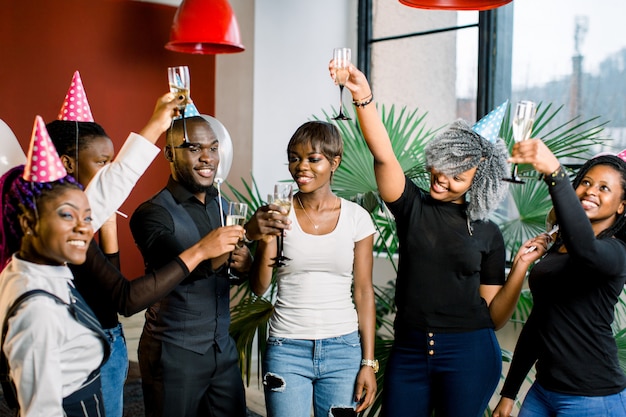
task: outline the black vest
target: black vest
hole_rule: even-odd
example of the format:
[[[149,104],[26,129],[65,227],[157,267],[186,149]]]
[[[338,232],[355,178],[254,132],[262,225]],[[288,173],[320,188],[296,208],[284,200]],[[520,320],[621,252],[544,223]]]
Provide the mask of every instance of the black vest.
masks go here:
[[[230,287],[229,278],[224,274],[213,271],[199,277],[193,274],[175,288],[170,294],[147,309],[144,330],[148,332],[155,338],[203,355],[215,342],[221,349],[229,338],[230,313],[229,309]],[[164,189],[149,201],[166,209],[171,216],[174,226],[174,237],[186,250],[200,240],[201,236],[192,218],[182,205],[177,202],[168,190]],[[222,199],[222,208],[226,202]]]

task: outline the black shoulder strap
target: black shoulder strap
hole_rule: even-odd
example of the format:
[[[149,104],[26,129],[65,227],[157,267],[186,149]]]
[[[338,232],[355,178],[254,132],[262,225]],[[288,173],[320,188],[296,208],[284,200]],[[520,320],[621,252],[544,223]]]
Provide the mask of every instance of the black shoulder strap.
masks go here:
[[[2,327],[0,350],[0,383],[2,387],[5,400],[8,406],[12,409],[17,409],[19,405],[17,399],[17,395],[15,386],[9,374],[10,368],[6,357],[3,350],[3,346],[8,328],[8,319],[13,316],[21,304],[29,298],[39,295],[47,296],[62,305],[69,305],[55,295],[44,290],[37,289],[26,292],[20,295],[9,308],[3,322]]]

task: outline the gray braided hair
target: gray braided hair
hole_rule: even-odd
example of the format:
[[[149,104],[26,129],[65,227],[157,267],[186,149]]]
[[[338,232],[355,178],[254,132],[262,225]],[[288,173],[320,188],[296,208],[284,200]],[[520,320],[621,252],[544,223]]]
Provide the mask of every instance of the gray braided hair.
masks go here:
[[[466,196],[468,202],[467,215],[469,221],[484,220],[501,202],[505,198],[507,191],[507,183],[501,180],[508,174],[508,166],[507,161],[508,153],[503,140],[498,140],[493,144],[472,130],[470,125],[466,121],[459,119],[427,144],[425,150],[427,167],[432,168],[449,176],[457,175],[477,166],[477,170]]]

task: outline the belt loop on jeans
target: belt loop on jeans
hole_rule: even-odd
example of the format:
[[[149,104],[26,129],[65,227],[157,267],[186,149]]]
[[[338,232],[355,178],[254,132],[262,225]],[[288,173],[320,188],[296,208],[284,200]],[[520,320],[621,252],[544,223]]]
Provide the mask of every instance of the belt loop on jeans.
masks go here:
[[[112,343],[118,338],[124,338],[124,336],[123,327],[121,323],[118,323],[116,327],[104,329],[103,330],[110,342],[111,343]]]

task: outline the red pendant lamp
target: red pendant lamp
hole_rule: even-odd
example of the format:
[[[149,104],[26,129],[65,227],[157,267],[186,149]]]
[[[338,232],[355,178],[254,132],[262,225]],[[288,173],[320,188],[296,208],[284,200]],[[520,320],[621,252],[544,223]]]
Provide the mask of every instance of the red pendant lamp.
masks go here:
[[[451,10],[466,11],[475,10],[473,11],[487,10],[503,6],[511,2],[513,0],[399,0],[400,3],[410,7],[437,10]]]
[[[228,0],[183,0],[174,17],[170,35],[170,39],[165,48],[173,51],[194,54],[218,54],[242,52],[245,48],[241,43],[238,23]]]

